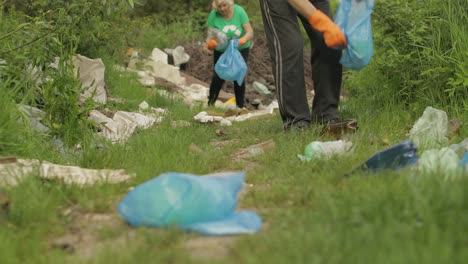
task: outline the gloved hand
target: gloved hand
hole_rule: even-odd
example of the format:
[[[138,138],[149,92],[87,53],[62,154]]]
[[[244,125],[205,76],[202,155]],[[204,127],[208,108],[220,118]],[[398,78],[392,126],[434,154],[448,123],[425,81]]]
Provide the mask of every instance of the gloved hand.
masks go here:
[[[342,30],[325,14],[321,10],[317,10],[311,14],[308,20],[312,27],[318,31],[323,33],[324,38],[325,42],[328,47],[345,47],[347,44],[346,38]]]
[[[212,40],[209,40],[206,44],[207,49],[212,50],[218,45],[217,41],[214,39],[210,39]]]
[[[242,37],[239,39],[238,46],[241,46],[247,43],[248,40],[244,37]]]

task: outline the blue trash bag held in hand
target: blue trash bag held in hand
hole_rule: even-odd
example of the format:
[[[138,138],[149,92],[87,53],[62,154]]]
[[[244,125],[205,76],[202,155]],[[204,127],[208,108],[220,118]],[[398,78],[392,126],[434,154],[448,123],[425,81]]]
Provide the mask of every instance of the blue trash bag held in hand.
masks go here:
[[[231,81],[236,81],[240,86],[243,82],[247,72],[247,65],[241,54],[237,48],[239,39],[234,39],[229,41],[229,45],[227,49],[220,57],[217,62],[215,66],[215,71],[221,79]]]
[[[344,51],[341,58],[340,63],[344,66],[351,69],[359,70],[368,65],[373,53],[373,46],[371,22],[371,15],[374,5],[374,0],[341,0],[335,18],[335,22],[344,32],[347,38],[347,47]]]
[[[166,227],[176,225],[183,229],[210,235],[227,235],[243,233],[253,233],[259,231],[261,224],[261,219],[255,212],[234,212],[237,205],[237,195],[243,185],[245,172],[211,174],[203,176],[172,172],[162,174],[160,176],[138,186],[127,194],[118,206],[118,212],[132,226]]]

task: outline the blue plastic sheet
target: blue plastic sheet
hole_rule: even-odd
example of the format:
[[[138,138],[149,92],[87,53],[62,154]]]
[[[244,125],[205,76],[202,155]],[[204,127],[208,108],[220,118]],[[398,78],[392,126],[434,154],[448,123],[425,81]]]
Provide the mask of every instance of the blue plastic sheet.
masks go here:
[[[393,170],[397,170],[410,165],[414,165],[419,159],[417,152],[418,150],[411,140],[406,140],[388,148],[375,153],[365,162],[361,165],[353,172],[359,171],[370,171],[374,173],[384,170],[392,169]]]
[[[359,70],[369,64],[373,53],[373,46],[371,20],[371,15],[374,5],[374,0],[341,0],[335,16],[335,22],[344,32],[347,38],[347,46],[342,55],[340,62],[345,67],[356,70]]]
[[[213,174],[202,176],[173,172],[161,174],[161,175],[136,187],[126,195],[117,208],[121,216],[132,226],[166,227],[175,225],[183,229],[210,235],[228,235],[257,232],[261,225],[261,218],[254,212],[249,211],[235,212],[237,205],[237,195],[243,185],[245,172]]]
[[[221,79],[231,81],[236,81],[240,86],[243,82],[247,72],[247,65],[241,54],[237,49],[238,45],[239,39],[234,39],[229,41],[229,45],[225,52],[221,55],[217,62],[215,66],[215,71]]]
[[[463,168],[464,167],[467,171],[468,169],[468,152],[465,152],[464,155],[460,161],[460,162]]]

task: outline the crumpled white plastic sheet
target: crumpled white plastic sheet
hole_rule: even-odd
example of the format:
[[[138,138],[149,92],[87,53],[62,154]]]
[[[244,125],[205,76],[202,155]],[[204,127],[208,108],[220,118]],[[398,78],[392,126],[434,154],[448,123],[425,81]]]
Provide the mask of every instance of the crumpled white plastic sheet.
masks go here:
[[[417,120],[412,128],[409,133],[409,136],[417,147],[425,149],[438,148],[444,146],[448,141],[447,134],[448,136],[448,119],[447,115],[444,111],[433,108],[429,106],[424,111],[422,116]]]
[[[78,54],[78,55],[73,56],[73,62],[74,70],[75,74],[79,77],[82,83],[82,87],[83,91],[80,97],[80,101],[84,101],[88,98],[92,98],[92,100],[98,103],[106,104],[107,100],[107,94],[105,88],[104,74],[105,72],[105,66],[101,59],[91,59],[84,56]]]
[[[111,119],[97,110],[93,110],[90,112],[89,119],[99,124],[100,133],[98,132],[99,135],[115,143],[123,143],[139,128],[145,129],[161,122],[167,113],[167,110],[160,108],[151,108],[147,113],[143,113],[122,111],[117,111]]]
[[[16,186],[24,179],[29,176],[38,176],[42,178],[62,180],[65,184],[75,184],[80,186],[93,185],[99,183],[110,183],[114,184],[127,181],[134,176],[129,174],[125,170],[121,169],[116,170],[106,169],[88,169],[75,166],[59,165],[44,161],[23,159],[19,159],[15,162],[11,163],[0,164],[0,186]]]
[[[272,103],[263,109],[257,110],[244,115],[226,117],[216,116],[210,116],[207,112],[203,111],[194,116],[195,120],[200,122],[201,123],[215,123],[219,122],[220,124],[221,125],[228,126],[232,125],[232,122],[239,122],[247,120],[251,118],[263,115],[269,114],[273,114],[274,110],[274,109],[278,108],[278,104],[277,101],[273,101]]]
[[[448,147],[446,147],[439,149],[432,149],[424,151],[417,163],[416,169],[421,172],[426,173],[436,173],[442,175],[446,181],[447,180],[457,178],[463,175],[463,168],[460,162],[460,158],[454,150]]]

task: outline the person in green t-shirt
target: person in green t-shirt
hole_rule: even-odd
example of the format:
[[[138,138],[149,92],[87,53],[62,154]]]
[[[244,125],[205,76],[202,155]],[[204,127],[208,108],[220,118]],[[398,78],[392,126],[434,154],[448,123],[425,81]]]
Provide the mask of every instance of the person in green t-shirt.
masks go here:
[[[216,65],[216,63],[227,47],[220,37],[224,38],[225,42],[230,39],[240,38],[239,39],[238,49],[246,63],[247,63],[251,41],[253,37],[253,29],[249,21],[248,15],[241,6],[234,4],[234,0],[213,0],[212,6],[213,8],[210,13],[207,20],[208,31],[209,33],[206,40],[206,46],[208,49],[213,51],[214,65]],[[213,75],[209,90],[208,105],[214,105],[225,80],[221,79],[213,69]],[[237,107],[244,108],[245,81],[240,85],[234,80],[234,90]],[[211,32],[218,32],[218,39]]]

